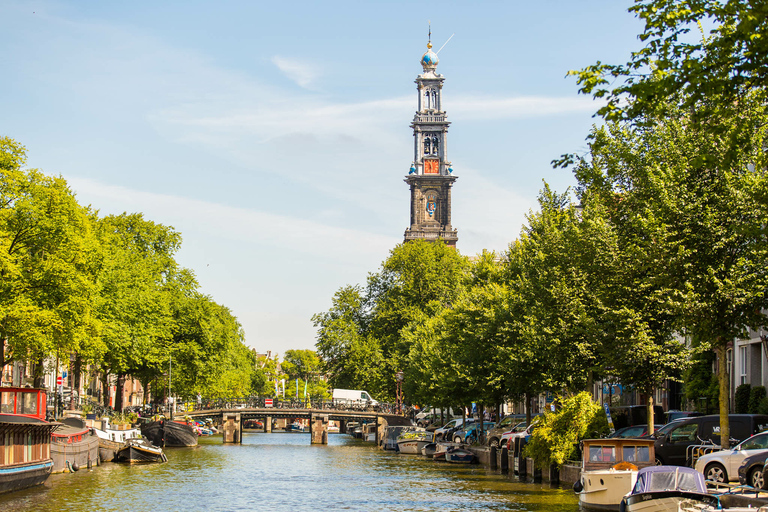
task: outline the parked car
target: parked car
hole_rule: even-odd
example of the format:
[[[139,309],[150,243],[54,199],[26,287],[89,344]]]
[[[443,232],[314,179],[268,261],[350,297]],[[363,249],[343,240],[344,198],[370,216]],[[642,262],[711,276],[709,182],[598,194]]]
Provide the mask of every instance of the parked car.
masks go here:
[[[443,408],[441,417],[441,409],[429,407],[424,409],[415,416],[416,425],[424,427],[433,424],[437,421],[440,421],[440,418],[443,417],[449,420],[455,416],[454,411],[450,408]]]
[[[665,413],[666,417],[666,422],[668,423],[675,420],[680,419],[691,417],[703,416],[705,414],[700,412],[690,411],[670,410]]]
[[[511,430],[515,426],[526,419],[526,414],[508,414],[491,429],[487,432],[487,441],[489,446],[495,446],[499,447],[502,435],[507,431]],[[533,417],[540,416],[538,415],[533,415]]]
[[[718,482],[739,481],[738,469],[744,459],[759,452],[765,452],[768,448],[768,432],[764,432],[750,437],[737,445],[731,449],[715,451],[699,457],[695,464],[694,469],[704,474],[707,480]]]
[[[708,415],[677,420],[666,425],[653,434],[656,439],[655,446],[656,462],[660,465],[668,465],[691,466],[689,446],[708,444],[719,445],[720,441],[720,415]],[[729,416],[730,428],[730,434],[737,443],[767,429],[768,429],[768,415],[733,414]]]
[[[481,422],[476,422],[468,423],[457,430],[452,435],[452,440],[456,443],[469,443],[475,441],[480,438],[480,433],[477,431],[481,428],[487,430],[491,428],[495,425],[492,421]]]
[[[610,415],[615,429],[620,429],[629,426],[648,424],[647,405],[633,405],[631,406],[619,406],[610,408]],[[661,406],[656,405],[654,408],[654,422],[661,421],[664,419],[664,412]]]
[[[647,429],[647,425],[635,425],[616,430],[616,431],[608,436],[608,438],[620,438],[639,437],[643,437],[648,435]],[[661,428],[664,425],[658,424],[654,426],[654,432]]]
[[[526,422],[522,422],[514,427],[513,429],[503,434],[499,444],[502,447],[506,446],[511,450],[515,439],[518,437],[526,441],[538,426],[539,422],[538,418],[534,418],[530,426],[528,426]]]
[[[452,438],[445,434],[447,434],[452,431],[461,426],[464,420],[461,418],[455,418],[439,428],[434,431],[435,439],[439,441]],[[467,421],[475,421],[472,419],[467,417]]]
[[[768,451],[760,451],[744,459],[738,469],[738,477],[740,484],[750,486],[759,489],[765,488],[765,480],[764,476],[765,462],[768,457]]]

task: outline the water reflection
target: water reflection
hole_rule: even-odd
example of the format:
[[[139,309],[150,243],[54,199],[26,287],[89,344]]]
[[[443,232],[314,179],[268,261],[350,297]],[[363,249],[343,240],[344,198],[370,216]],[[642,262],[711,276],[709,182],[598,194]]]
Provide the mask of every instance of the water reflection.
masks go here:
[[[342,435],[330,435],[328,446],[310,445],[309,434],[244,434],[242,445],[222,445],[220,437],[202,438],[198,448],[166,449],[169,461],[165,464],[133,465],[104,464],[91,470],[82,470],[74,474],[52,475],[44,486],[7,495],[0,496],[0,509],[45,511],[78,510],[118,511],[181,510],[231,511],[236,510],[266,510],[287,511],[310,507],[329,510],[455,511],[490,510],[573,512],[578,510],[578,501],[570,489],[553,488],[549,485],[522,482],[482,467],[436,463],[426,458],[379,451],[372,446]]]

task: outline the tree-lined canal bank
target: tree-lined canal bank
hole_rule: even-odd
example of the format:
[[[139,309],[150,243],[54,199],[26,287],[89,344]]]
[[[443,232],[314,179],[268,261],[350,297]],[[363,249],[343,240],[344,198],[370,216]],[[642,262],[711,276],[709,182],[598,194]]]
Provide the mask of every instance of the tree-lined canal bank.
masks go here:
[[[495,511],[499,510],[573,512],[578,510],[578,501],[571,489],[518,481],[517,477],[504,475],[480,465],[467,466],[438,463],[426,458],[381,451],[373,446],[343,435],[330,435],[328,445],[310,445],[307,434],[247,434],[243,436],[243,445],[223,445],[219,437],[201,438],[200,447],[189,449],[167,449],[169,463],[135,466],[108,463],[72,474],[52,475],[44,485],[0,497],[0,507],[4,510],[54,511],[69,510],[131,511],[168,510],[265,510],[284,511],[305,508],[332,510],[390,510],[394,511],[471,510]]]

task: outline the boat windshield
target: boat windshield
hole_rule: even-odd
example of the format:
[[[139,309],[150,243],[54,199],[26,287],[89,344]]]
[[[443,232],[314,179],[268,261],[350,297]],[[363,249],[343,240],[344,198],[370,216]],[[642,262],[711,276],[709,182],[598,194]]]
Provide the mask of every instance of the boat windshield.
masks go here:
[[[703,476],[699,475],[690,468],[665,466],[661,467],[646,468],[639,473],[637,481],[632,494],[650,492],[676,490],[691,492],[707,492],[703,482]]]

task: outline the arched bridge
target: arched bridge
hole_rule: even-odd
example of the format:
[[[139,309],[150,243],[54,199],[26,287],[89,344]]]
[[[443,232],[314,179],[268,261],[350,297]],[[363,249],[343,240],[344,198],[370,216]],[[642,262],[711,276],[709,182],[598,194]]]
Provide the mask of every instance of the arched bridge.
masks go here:
[[[241,443],[242,424],[248,420],[263,420],[266,432],[271,432],[272,419],[308,419],[311,430],[311,444],[327,444],[328,421],[338,421],[343,425],[351,420],[366,424],[375,424],[376,439],[377,445],[387,425],[411,425],[410,420],[404,416],[382,411],[381,409],[387,410],[387,405],[377,409],[360,405],[356,407],[330,401],[307,402],[303,404],[276,402],[271,408],[263,400],[236,403],[232,402],[215,404],[191,404],[183,414],[194,419],[212,418],[222,425],[224,443]]]

